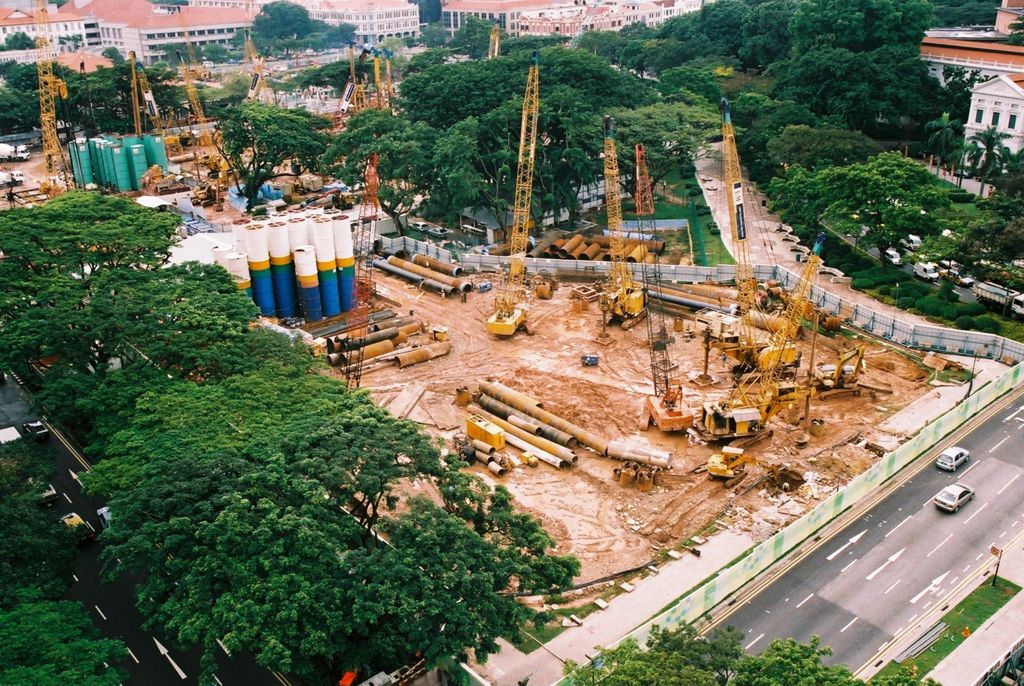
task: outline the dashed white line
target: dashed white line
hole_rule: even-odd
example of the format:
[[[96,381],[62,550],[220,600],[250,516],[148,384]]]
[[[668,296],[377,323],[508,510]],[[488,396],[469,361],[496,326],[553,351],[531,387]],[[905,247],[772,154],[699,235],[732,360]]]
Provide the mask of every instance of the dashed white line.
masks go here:
[[[961,473],[961,477],[964,476],[975,467],[980,463],[976,461],[968,467],[965,471]]]
[[[136,663],[136,664],[140,664],[139,660],[131,650],[132,649],[127,649],[129,654],[131,657]]]
[[[912,518],[912,516],[908,516],[898,524],[884,536],[887,538],[897,530],[901,526]]]
[[[958,576],[952,579],[950,583],[952,584],[950,585],[955,587],[956,583],[959,579],[959,576]]]
[[[926,558],[931,556],[935,552],[951,538],[952,538],[953,534],[951,533],[941,542],[932,549],[926,556]]]
[[[813,597],[814,593],[811,593],[798,604],[794,607],[799,608],[809,600]]]
[[[755,639],[745,646],[745,650],[748,650],[762,638],[763,638],[765,634],[761,633],[760,635],[755,638]]]
[[[980,553],[976,556],[975,561],[980,560],[984,553]]]
[[[997,490],[997,495],[1002,494],[1013,482],[1019,478],[1020,473],[1016,473],[998,492]]]
[[[67,493],[62,493],[63,497],[66,499],[69,504],[73,502],[72,501],[68,495]]]
[[[887,594],[892,590],[903,581],[899,579],[889,587],[883,594]]]
[[[988,503],[984,503],[976,510],[964,521],[964,525],[968,524],[972,519],[988,506]]]
[[[1011,528],[1014,528],[1019,524],[1020,520],[1016,520],[1011,524]]]
[[[72,576],[75,582],[78,582],[79,580],[77,576],[73,572]]]
[[[107,620],[107,618],[100,608],[99,609],[98,605],[94,605],[94,607],[100,616],[105,620]]]
[[[1005,436],[1001,441],[988,451],[990,455],[991,454],[1010,438],[1008,437],[1010,436]]]
[[[840,634],[846,631],[855,621],[857,621],[858,617],[854,617],[851,621],[840,630]]]
[[[840,573],[844,572],[855,563],[859,560],[855,559],[849,563],[840,570]]]
[[[223,686],[222,682],[218,679],[216,675],[213,676],[213,677],[216,682],[219,686]]]
[[[910,619],[908,623],[908,624],[912,624],[914,621],[918,616],[918,614],[914,614]]]
[[[1005,530],[1000,534],[999,538],[1001,538],[1005,536],[1008,532],[1009,531]]]
[[[962,573],[967,573],[970,568],[972,566],[968,565],[962,570]]]

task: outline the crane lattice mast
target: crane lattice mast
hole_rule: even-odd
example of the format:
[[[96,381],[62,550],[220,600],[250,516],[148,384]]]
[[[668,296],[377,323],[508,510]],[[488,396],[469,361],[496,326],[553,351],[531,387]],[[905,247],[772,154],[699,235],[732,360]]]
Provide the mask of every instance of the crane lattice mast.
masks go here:
[[[671,386],[670,375],[675,366],[672,361],[669,351],[669,344],[672,339],[661,304],[662,284],[659,261],[655,258],[650,264],[645,259],[641,264],[644,285],[648,292],[647,309],[647,324],[648,342],[651,358],[651,367],[656,397],[663,399]],[[647,232],[643,229],[648,228],[652,234],[656,231],[655,209],[649,175],[646,163],[645,149],[642,144],[636,144],[635,149],[636,171],[636,213],[641,239]],[[652,309],[650,299],[653,294],[659,301],[659,306]]]
[[[494,59],[500,56],[501,29],[498,25],[494,25],[491,29],[489,37],[489,44],[487,56],[488,59]]]
[[[359,222],[356,229],[358,233],[354,236],[355,268],[355,290],[356,306],[349,320],[349,335],[357,340],[366,336],[369,320],[371,299],[374,291],[373,280],[373,249],[380,207],[378,197],[379,178],[378,173],[378,153],[371,153],[366,165],[360,208]],[[352,352],[355,359],[350,359],[346,371],[347,387],[352,391],[360,386],[363,363],[363,345]]]
[[[50,24],[48,20],[47,0],[37,0],[35,16],[37,57],[36,58],[39,92],[40,125],[45,163],[45,175],[40,190],[50,197],[63,193],[70,187],[68,168],[61,146],[57,130],[56,99],[68,96],[65,82],[54,75],[53,65],[55,47],[51,37]]]

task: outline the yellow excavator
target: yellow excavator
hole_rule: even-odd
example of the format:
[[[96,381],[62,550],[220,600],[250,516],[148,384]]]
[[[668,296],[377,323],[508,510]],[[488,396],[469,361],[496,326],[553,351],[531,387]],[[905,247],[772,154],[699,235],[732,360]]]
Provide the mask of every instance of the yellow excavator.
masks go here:
[[[535,51],[528,75],[522,109],[521,130],[511,232],[509,241],[510,255],[509,267],[495,301],[495,312],[486,322],[487,331],[497,336],[505,337],[512,336],[519,329],[527,326],[526,294],[524,285],[529,232],[537,132],[539,115],[539,52]]]
[[[818,365],[813,371],[814,377],[819,389],[817,396],[821,399],[846,395],[858,395],[861,389],[857,387],[859,375],[866,367],[864,360],[865,347],[860,345],[840,353],[834,364]]]
[[[790,490],[793,486],[802,484],[803,478],[785,467],[761,461],[746,452],[742,448],[730,447],[724,447],[721,453],[712,454],[705,466],[709,477],[724,480],[726,488],[731,488],[735,486],[747,476],[746,466],[759,466],[765,470],[769,478],[777,484],[784,490]]]

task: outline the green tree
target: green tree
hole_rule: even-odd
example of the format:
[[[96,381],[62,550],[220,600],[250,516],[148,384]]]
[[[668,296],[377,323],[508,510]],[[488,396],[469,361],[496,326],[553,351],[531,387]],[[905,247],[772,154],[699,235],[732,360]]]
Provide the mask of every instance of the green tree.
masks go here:
[[[936,157],[938,166],[942,167],[953,154],[962,135],[963,124],[960,120],[951,118],[949,112],[944,112],[941,117],[930,121],[925,124],[925,131],[928,135],[928,143],[929,149]]]
[[[733,683],[737,686],[765,686],[779,684],[790,686],[859,686],[863,683],[852,675],[847,667],[840,665],[823,665],[822,658],[831,654],[831,648],[821,647],[818,637],[813,637],[808,644],[801,644],[792,639],[775,639],[766,650],[759,655],[746,657],[739,662]]]
[[[934,10],[935,20],[933,25],[950,27],[963,26],[994,26],[996,19],[995,11],[997,6],[985,0],[931,0]]]
[[[222,45],[216,43],[212,43],[203,47],[202,54],[204,59],[217,63],[222,63],[227,62],[230,57],[229,51]]]
[[[769,141],[767,151],[772,160],[781,168],[798,165],[811,169],[827,166],[840,166],[865,162],[871,157],[881,152],[881,147],[870,138],[858,132],[831,127],[816,128],[805,125],[787,126],[776,138]]]
[[[125,58],[117,48],[109,47],[100,52],[102,56],[110,60],[115,64],[117,64],[125,61]]]
[[[721,131],[720,116],[717,107],[699,99],[694,105],[683,102],[660,103],[629,109],[613,110],[620,149],[620,165],[624,179],[635,181],[631,162],[635,145],[639,143],[644,145],[649,174],[652,184],[657,184],[673,171],[689,165]],[[628,191],[631,195],[635,190],[629,187]]]
[[[317,169],[326,141],[324,130],[329,127],[329,121],[322,117],[300,110],[291,110],[256,102],[245,102],[228,113],[220,122],[223,141],[221,151],[242,186],[250,207],[254,207],[260,187],[266,182],[291,171],[278,171],[288,161],[304,169]]]
[[[421,28],[420,37],[420,42],[428,48],[439,48],[444,46],[447,41],[447,34],[444,28],[440,24],[432,23]]]
[[[260,47],[267,46],[282,40],[303,37],[311,33],[315,25],[306,8],[297,4],[281,0],[277,0],[262,6],[260,13],[253,19],[252,34],[253,41]]]
[[[911,669],[904,665],[899,665],[896,670],[887,674],[874,677],[869,683],[873,686],[941,686],[934,679],[928,678],[923,681],[914,674]]]
[[[76,34],[72,35],[59,37],[58,41],[60,45],[66,47],[73,52],[78,50],[84,45],[84,37],[80,34]]]
[[[979,193],[984,196],[985,185],[988,180],[1001,172],[1002,168],[1003,141],[1011,136],[1007,133],[999,131],[994,125],[977,132],[969,138],[968,143],[967,156],[980,178],[981,182]]]
[[[907,46],[918,47],[931,20],[932,8],[928,0],[818,0],[800,3],[792,20],[790,28],[794,44],[799,54],[807,53],[819,45],[856,52],[870,51],[883,47]]]
[[[493,23],[468,14],[463,16],[463,25],[454,35],[449,45],[452,50],[463,53],[474,59],[481,59],[486,55],[489,44],[489,36]]]
[[[943,66],[943,85],[938,94],[938,103],[943,109],[938,110],[949,112],[952,118],[965,122],[969,114],[973,87],[983,78],[979,70],[968,71],[961,67]]]
[[[768,0],[754,6],[745,14],[741,27],[742,41],[738,51],[738,55],[745,67],[764,68],[787,57],[791,47],[790,24],[798,4],[795,0]]]
[[[668,95],[685,90],[699,95],[716,106],[722,97],[722,90],[717,78],[711,70],[688,67],[673,67],[662,72],[659,76],[658,90],[664,95]]]
[[[18,31],[7,36],[4,42],[4,50],[28,50],[35,47],[35,41],[24,32]]]
[[[127,648],[119,641],[100,638],[84,609],[78,602],[45,600],[29,593],[23,594],[22,602],[10,608],[0,610],[0,641],[4,646],[4,659],[0,665],[0,684],[32,684],[36,686],[63,686],[67,684],[86,686],[117,686],[126,676],[121,664],[127,659]]]

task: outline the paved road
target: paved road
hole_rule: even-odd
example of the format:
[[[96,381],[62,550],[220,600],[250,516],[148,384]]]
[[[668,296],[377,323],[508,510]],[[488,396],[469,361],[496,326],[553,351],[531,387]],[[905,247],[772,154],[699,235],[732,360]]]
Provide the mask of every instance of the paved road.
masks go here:
[[[997,413],[957,443],[969,449],[973,458],[954,475],[927,466],[882,501],[728,617],[724,622],[740,628],[746,635],[744,646],[753,653],[762,650],[775,638],[793,637],[803,642],[816,635],[835,650],[829,662],[843,663],[855,670],[873,657],[887,641],[924,613],[971,572],[988,561],[990,546],[1004,544],[1023,530],[1024,509],[1024,396],[1019,396],[1008,409]],[[977,498],[953,515],[936,510],[930,499],[945,486],[961,479],[977,490]]]
[[[142,629],[142,618],[134,606],[134,580],[123,577],[112,583],[101,582],[100,576],[102,543],[97,542],[80,548],[75,573],[75,582],[68,591],[68,597],[82,603],[103,635],[123,641],[131,652],[125,666],[129,672],[123,686],[156,686],[199,683],[199,652],[195,650],[187,652],[171,648],[173,644],[160,633]],[[54,432],[49,441],[58,454],[56,472],[52,483],[58,493],[58,500],[53,506],[55,518],[74,510],[100,531],[96,510],[104,505],[102,501],[84,494],[76,476],[87,470],[88,465],[64,437]],[[225,686],[282,686],[288,683],[258,665],[248,656],[234,656],[218,653],[219,669],[215,683]],[[0,427],[17,426],[36,417],[22,389],[8,377],[9,381],[0,387]],[[167,651],[166,655],[160,653],[161,646]]]

